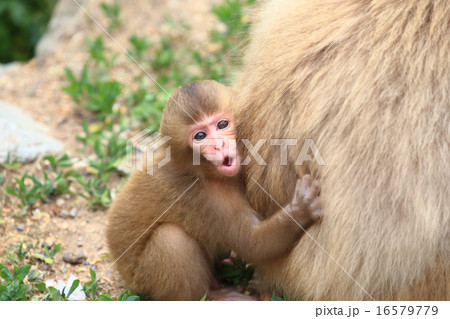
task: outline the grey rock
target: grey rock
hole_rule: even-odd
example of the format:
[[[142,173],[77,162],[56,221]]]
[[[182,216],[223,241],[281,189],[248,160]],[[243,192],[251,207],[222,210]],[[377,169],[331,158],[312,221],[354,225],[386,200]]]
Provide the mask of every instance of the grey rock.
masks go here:
[[[16,226],[17,230],[22,231],[24,230],[24,228],[23,224],[19,224]]]
[[[75,210],[74,209],[70,211],[69,216],[74,219],[74,217],[75,219],[77,215]]]
[[[69,214],[67,211],[63,210],[61,211],[60,212],[60,216],[64,218],[66,218],[70,215]]]
[[[72,265],[78,264],[82,264],[87,258],[87,256],[85,252],[80,252],[76,254],[72,252],[68,252],[63,255],[63,261],[67,263],[74,264]]]
[[[82,242],[78,242],[77,245],[78,247],[82,247],[83,245],[83,243]]]
[[[59,0],[55,8],[51,19],[49,23],[47,31],[38,43],[36,47],[36,58],[41,59],[45,59],[48,55],[53,54],[58,43],[62,40],[71,37],[74,33],[79,31],[85,16],[79,5],[74,0]],[[81,1],[81,5],[85,6],[87,1]]]
[[[54,138],[46,134],[48,128],[44,125],[36,121],[26,112],[15,106],[0,101],[0,162],[5,162],[9,153],[11,158],[15,158],[20,162],[24,163],[34,161],[39,157],[46,154],[55,154],[63,152],[63,144]]]

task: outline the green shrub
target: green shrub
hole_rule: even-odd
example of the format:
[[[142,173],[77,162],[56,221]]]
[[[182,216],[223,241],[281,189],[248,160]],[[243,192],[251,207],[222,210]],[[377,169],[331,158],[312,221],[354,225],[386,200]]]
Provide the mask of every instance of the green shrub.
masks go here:
[[[31,59],[34,55],[34,48],[40,38],[46,30],[48,22],[51,16],[52,12],[57,0],[0,0],[0,63],[5,63],[13,61],[25,61]]]

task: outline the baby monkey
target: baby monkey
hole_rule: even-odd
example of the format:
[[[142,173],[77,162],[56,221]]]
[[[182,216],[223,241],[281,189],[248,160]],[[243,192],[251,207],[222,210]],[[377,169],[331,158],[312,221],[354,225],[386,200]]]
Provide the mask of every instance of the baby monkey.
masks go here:
[[[286,255],[303,234],[305,229],[320,217],[322,213],[319,197],[320,188],[317,181],[312,182],[309,174],[298,180],[291,202],[268,219],[262,220],[246,200],[239,172],[241,159],[237,151],[235,140],[235,124],[231,110],[234,94],[232,90],[214,81],[197,81],[178,88],[170,98],[163,113],[160,129],[162,135],[172,137],[167,144],[171,149],[171,159],[166,165],[156,170],[153,176],[138,171],[127,182],[110,209],[107,226],[107,239],[110,250],[122,277],[134,291],[148,295],[157,300],[200,300],[209,290],[209,298],[215,299],[212,289],[214,260],[227,251],[232,250],[248,262],[257,264]]]

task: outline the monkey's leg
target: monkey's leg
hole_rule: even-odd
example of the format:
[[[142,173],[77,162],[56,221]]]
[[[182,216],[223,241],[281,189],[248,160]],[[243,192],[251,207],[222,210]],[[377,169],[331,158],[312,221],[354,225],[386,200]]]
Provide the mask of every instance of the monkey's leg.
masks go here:
[[[135,273],[133,289],[141,293],[145,293],[158,300],[200,300],[209,289],[212,282],[212,271],[203,251],[195,239],[188,234],[179,226],[175,224],[168,223],[158,226],[147,243]]]

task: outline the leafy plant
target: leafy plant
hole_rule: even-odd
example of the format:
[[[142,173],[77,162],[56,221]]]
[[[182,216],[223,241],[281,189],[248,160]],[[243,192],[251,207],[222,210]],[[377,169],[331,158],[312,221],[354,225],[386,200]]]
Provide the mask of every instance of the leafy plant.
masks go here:
[[[54,262],[54,255],[59,252],[61,248],[61,244],[59,243],[55,245],[50,250],[45,244],[43,247],[43,254],[37,253],[33,254],[33,257],[44,262],[49,265],[52,265]]]
[[[39,186],[35,185],[30,188],[26,186],[25,181],[27,179],[31,179],[31,178],[26,171],[21,178],[15,178],[15,181],[18,187],[14,188],[10,186],[6,186],[6,191],[9,195],[17,197],[21,201],[23,210],[22,211],[22,215],[24,215],[29,206],[33,204],[40,199],[38,194]]]
[[[96,278],[96,272],[90,268],[90,273],[91,279],[89,282],[85,283],[83,287],[83,291],[85,292],[86,296],[92,300],[101,301],[112,301],[109,290],[106,294],[98,294],[98,282]],[[118,301],[136,301],[140,300],[140,296],[132,295],[128,289],[122,292],[118,298]]]
[[[274,290],[272,294],[272,296],[271,300],[274,301],[289,301],[288,295],[284,292],[283,293],[283,294],[280,298],[278,295],[275,290]]]
[[[30,1],[2,0],[0,3],[0,40],[0,63],[7,63],[13,61],[26,61],[34,56],[34,48],[40,38],[44,33],[57,0],[36,0]]]
[[[58,168],[62,168],[69,167],[73,165],[73,163],[69,158],[68,154],[64,154],[60,156],[52,155],[46,156],[44,157],[44,161],[48,162],[49,166],[48,168],[51,170],[56,172]]]
[[[129,289],[126,289],[126,290],[122,292],[118,298],[118,301],[139,301],[140,299],[140,297],[131,293]]]
[[[17,197],[21,201],[22,215],[24,215],[29,207],[39,200],[48,201],[49,197],[67,193],[69,192],[68,188],[71,182],[66,178],[72,174],[65,174],[61,171],[53,178],[49,178],[47,172],[43,171],[44,180],[40,181],[35,175],[30,176],[26,171],[21,178],[16,178],[15,181],[18,187],[6,186],[6,191],[9,195]],[[33,181],[32,185],[27,186],[26,180]]]
[[[96,140],[94,146],[94,150],[97,158],[89,161],[90,166],[96,170],[95,173],[99,175],[109,172],[115,169],[118,165],[121,160],[126,154],[126,140],[121,138],[120,137],[120,133],[105,133],[106,138],[102,140]]]
[[[111,193],[106,184],[106,180],[111,176],[108,174],[99,179],[95,178],[89,178],[86,182],[82,182],[84,189],[88,196],[84,197],[91,199],[87,207],[91,207],[97,205],[104,207],[109,207],[112,200]]]
[[[101,8],[106,16],[108,17],[109,21],[108,29],[112,30],[116,29],[122,25],[122,22],[120,18],[120,8],[119,4],[117,0],[114,1],[114,2],[110,4],[103,2],[100,4]]]
[[[161,71],[169,68],[175,60],[175,55],[171,38],[167,36],[162,36],[160,42],[160,47],[155,50],[153,61],[152,59],[151,64],[152,68],[156,71]]]
[[[133,34],[129,39],[129,43],[131,44],[131,48],[129,50],[130,55],[139,60],[143,59],[143,58],[148,50],[151,46],[151,45],[148,39],[144,37],[140,37],[135,34]]]
[[[17,158],[11,158],[10,152],[9,154],[8,152],[6,160],[4,163],[0,163],[0,166],[5,168],[7,170],[16,170],[22,167],[22,164],[18,162]]]
[[[0,301],[26,300],[26,296],[29,289],[29,285],[23,282],[25,278],[30,271],[31,265],[25,265],[20,267],[14,266],[14,271],[12,272],[4,265],[0,263],[0,277],[3,279],[0,283]]]
[[[242,284],[243,285],[247,285],[253,276],[254,271],[253,267],[248,265],[239,257],[237,257],[234,264],[230,264],[220,263],[216,266],[216,270],[215,274],[216,278],[225,281],[226,283],[230,283],[234,285]]]
[[[112,112],[114,104],[120,95],[122,90],[122,84],[117,81],[108,79],[92,78],[89,77],[87,64],[85,65],[79,78],[75,76],[72,70],[66,67],[65,70],[66,76],[70,83],[62,89],[72,97],[75,102],[82,105],[87,109],[93,111],[95,115],[98,119],[102,120],[109,116]]]
[[[24,251],[23,247],[24,243],[23,240],[18,247],[16,252],[8,252],[8,259],[16,263],[20,262],[18,261],[22,261],[28,256],[31,249],[31,247],[27,247]]]

